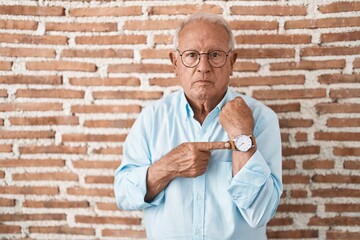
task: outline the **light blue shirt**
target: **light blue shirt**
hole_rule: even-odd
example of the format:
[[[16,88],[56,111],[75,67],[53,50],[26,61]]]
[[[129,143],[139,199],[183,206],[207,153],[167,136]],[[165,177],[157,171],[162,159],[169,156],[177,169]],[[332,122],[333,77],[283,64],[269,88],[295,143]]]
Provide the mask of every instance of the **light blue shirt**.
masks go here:
[[[146,194],[146,177],[148,167],[183,142],[204,142],[227,141],[228,137],[218,120],[219,113],[222,107],[229,101],[240,95],[229,87],[223,99],[206,118],[202,125],[193,118],[194,114],[182,90],[168,95],[142,111],[133,126],[125,142],[124,147],[123,159],[120,167],[116,170],[114,188],[118,208],[129,210],[144,209],[144,222],[146,227],[147,239],[154,240],[177,239],[186,240],[191,239],[195,240],[206,239],[213,240],[266,239],[266,224],[275,213],[277,208],[282,191],[282,168],[281,143],[278,119],[276,115],[272,110],[253,98],[241,95],[253,112],[254,120],[254,133],[257,144],[257,150],[251,158],[236,175],[232,178],[232,152],[228,150],[215,150],[211,152],[211,156],[206,173],[196,178],[176,178],[150,203],[143,201]]]

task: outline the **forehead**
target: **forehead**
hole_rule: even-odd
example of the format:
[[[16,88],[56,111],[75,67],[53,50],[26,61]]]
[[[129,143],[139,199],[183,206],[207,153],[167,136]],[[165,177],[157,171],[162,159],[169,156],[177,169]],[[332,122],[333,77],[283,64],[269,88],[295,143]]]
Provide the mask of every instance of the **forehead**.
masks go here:
[[[183,49],[205,50],[214,49],[214,48],[219,49],[224,49],[224,50],[228,49],[229,37],[228,33],[222,25],[205,21],[195,21],[197,22],[192,22],[186,25],[181,31],[179,35],[179,47]]]

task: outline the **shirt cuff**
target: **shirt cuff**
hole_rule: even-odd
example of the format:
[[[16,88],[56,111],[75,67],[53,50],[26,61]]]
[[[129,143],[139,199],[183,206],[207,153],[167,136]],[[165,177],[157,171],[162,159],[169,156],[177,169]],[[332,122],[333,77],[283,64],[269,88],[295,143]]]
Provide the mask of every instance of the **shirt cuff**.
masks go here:
[[[236,203],[238,207],[246,209],[250,207],[250,206],[257,196],[259,192],[270,176],[271,175],[271,171],[269,167],[259,151],[257,150],[240,171],[234,176],[228,189],[228,191],[231,195]]]

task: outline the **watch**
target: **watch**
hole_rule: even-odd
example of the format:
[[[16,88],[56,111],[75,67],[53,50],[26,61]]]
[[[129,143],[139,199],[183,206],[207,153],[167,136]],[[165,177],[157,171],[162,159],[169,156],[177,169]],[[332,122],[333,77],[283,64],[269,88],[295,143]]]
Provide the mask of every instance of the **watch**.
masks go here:
[[[235,151],[246,152],[250,150],[251,148],[255,147],[256,143],[255,138],[253,134],[249,135],[247,135],[241,134],[241,135],[237,137],[233,140],[230,140],[229,142],[232,150]]]

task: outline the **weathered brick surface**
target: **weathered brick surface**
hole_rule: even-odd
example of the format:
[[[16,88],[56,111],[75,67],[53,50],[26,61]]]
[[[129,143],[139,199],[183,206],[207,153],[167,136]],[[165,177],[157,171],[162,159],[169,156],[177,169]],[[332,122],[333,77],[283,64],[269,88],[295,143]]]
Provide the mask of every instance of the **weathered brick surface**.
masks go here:
[[[205,11],[223,15],[234,30],[238,57],[230,83],[236,90],[261,100],[279,115],[283,153],[283,175],[284,189],[278,211],[267,227],[268,239],[359,239],[360,158],[360,2],[355,0],[245,1],[200,1],[154,1],[66,0],[34,1],[0,0],[0,239],[146,239],[141,211],[130,212],[117,209],[112,188],[114,171],[121,163],[124,141],[139,112],[148,104],[179,88],[179,81],[174,75],[169,59],[175,27],[187,15],[197,11]]]

